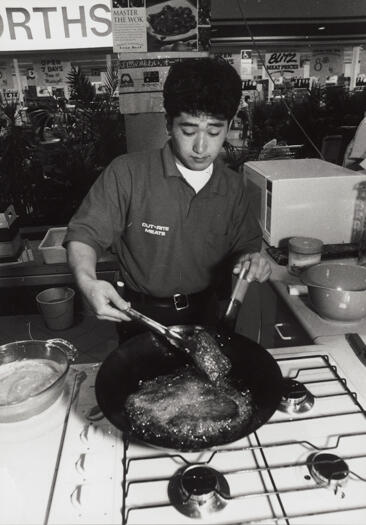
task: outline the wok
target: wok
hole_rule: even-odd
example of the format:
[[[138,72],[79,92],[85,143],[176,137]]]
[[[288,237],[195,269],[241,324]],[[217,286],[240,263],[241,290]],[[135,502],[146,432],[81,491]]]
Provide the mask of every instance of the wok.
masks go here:
[[[241,427],[239,432],[229,432],[219,436],[206,436],[205,445],[194,443],[188,448],[178,447],[173,436],[169,438],[157,435],[147,438],[131,429],[125,407],[125,402],[128,396],[138,390],[139,382],[155,378],[156,376],[170,374],[189,361],[186,355],[172,351],[168,345],[150,332],[140,334],[128,340],[108,356],[102,364],[97,374],[95,388],[97,401],[102,412],[109,421],[130,438],[155,446],[173,450],[194,451],[230,443],[248,435],[264,424],[276,410],[282,397],[283,381],[279,366],[269,353],[257,343],[241,335],[229,332],[223,328],[204,327],[220,344],[224,354],[230,359],[232,366],[228,379],[240,390],[250,389],[253,401],[253,412],[245,427]],[[192,335],[194,331],[203,327],[183,325],[173,327],[175,331],[180,331],[186,335]]]

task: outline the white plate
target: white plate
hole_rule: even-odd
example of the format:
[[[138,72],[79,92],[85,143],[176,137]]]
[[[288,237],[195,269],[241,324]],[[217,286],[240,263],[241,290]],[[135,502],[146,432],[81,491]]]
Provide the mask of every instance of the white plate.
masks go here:
[[[198,31],[197,26],[193,28],[187,32],[179,34],[173,35],[163,35],[155,32],[153,28],[148,21],[149,16],[155,14],[159,13],[166,6],[170,6],[176,9],[179,7],[187,7],[191,9],[192,13],[195,18],[197,23],[197,8],[190,3],[186,0],[168,0],[147,8],[147,20],[148,26],[147,26],[149,34],[150,34],[159,40],[163,42],[170,42],[188,39],[195,35]]]

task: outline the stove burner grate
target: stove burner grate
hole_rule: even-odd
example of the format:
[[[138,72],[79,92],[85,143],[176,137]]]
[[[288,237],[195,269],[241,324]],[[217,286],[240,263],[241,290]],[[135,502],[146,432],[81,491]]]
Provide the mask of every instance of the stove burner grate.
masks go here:
[[[174,521],[197,518],[203,523],[226,523],[227,516],[234,516],[233,510],[237,509],[238,522],[263,523],[263,510],[270,499],[269,522],[291,522],[295,520],[305,522],[322,515],[333,516],[336,523],[349,523],[354,515],[366,517],[366,503],[364,497],[366,478],[363,460],[366,456],[366,431],[363,417],[365,412],[356,395],[326,355],[283,357],[277,360],[291,376],[293,401],[295,405],[303,396],[302,384],[296,380],[301,374],[306,378],[305,385],[313,385],[318,410],[312,410],[298,417],[279,415],[266,423],[266,427],[254,433],[247,443],[233,444],[210,451],[193,462],[191,456],[176,452],[159,454],[133,455],[126,440],[124,463],[126,477],[124,481],[122,515],[124,525],[131,523],[152,523],[151,513],[159,519],[159,523],[171,523],[172,510],[182,515]],[[269,437],[269,442],[264,442],[273,424],[275,433],[278,425],[307,425],[311,420],[316,426],[321,419],[327,421],[329,417],[330,425],[336,420],[347,421],[351,418],[358,420],[344,433],[336,432],[334,441],[327,446],[306,435],[281,441]],[[145,500],[136,496],[144,494],[154,482],[164,486],[160,499]],[[299,461],[284,454],[288,447],[300,447],[306,455]],[[280,483],[287,472],[297,481],[294,485],[284,486]],[[230,459],[228,455],[240,451],[243,456],[243,462]],[[164,472],[151,463],[174,462],[174,466],[164,466]],[[251,479],[265,480],[265,485],[253,486]],[[292,503],[300,498],[303,503],[300,507],[292,507]],[[355,455],[353,445],[354,441],[361,444]],[[258,507],[258,513],[252,514],[253,501]],[[335,403],[343,395],[344,407]],[[255,457],[255,464],[247,461],[251,454]],[[347,482],[347,494],[340,489]],[[336,497],[333,504],[332,489],[341,499]],[[308,496],[314,505],[306,506]],[[127,497],[132,490],[136,499]],[[327,399],[325,411],[322,405],[323,399]],[[146,476],[142,474],[147,459]],[[146,516],[147,521],[143,521],[139,516]],[[332,465],[337,467],[328,473]],[[237,479],[245,481],[237,485]],[[181,469],[176,472],[177,462]]]

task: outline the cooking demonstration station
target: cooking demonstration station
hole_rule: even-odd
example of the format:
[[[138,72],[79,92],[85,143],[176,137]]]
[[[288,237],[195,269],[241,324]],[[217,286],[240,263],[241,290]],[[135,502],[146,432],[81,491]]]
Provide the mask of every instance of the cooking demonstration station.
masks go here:
[[[77,363],[75,345],[59,338],[46,341],[30,340],[1,346],[2,369],[16,362],[26,354],[47,364],[57,363],[57,379],[40,393],[19,402],[26,377],[21,377],[15,391],[20,397],[15,403],[0,402],[0,484],[2,496],[0,523],[9,524],[213,524],[264,523],[289,524],[364,524],[366,517],[366,402],[365,357],[366,325],[363,313],[357,320],[341,321],[320,316],[304,291],[305,283],[282,263],[275,262],[263,245],[273,268],[270,282],[262,285],[265,308],[276,297],[275,318],[263,319],[261,345],[240,334],[240,324],[234,333],[221,326],[211,332],[220,352],[230,360],[231,368],[225,380],[239,393],[246,408],[236,425],[239,403],[225,385],[211,384],[202,391],[199,374],[193,376],[180,399],[175,399],[174,382],[182,379],[182,370],[197,368],[186,353],[174,349],[153,330],[134,337],[97,362]],[[250,289],[241,282],[239,301],[250,299]],[[160,377],[168,378],[168,385],[158,392]],[[361,269],[352,257],[347,263]],[[176,334],[191,336],[191,332],[180,332],[176,327]],[[322,261],[319,266],[339,263]]]
[[[241,0],[27,0],[0,0],[0,525],[366,525],[366,0],[276,0]]]
[[[271,387],[276,388],[273,396],[277,400],[281,370],[284,389],[277,407],[269,421],[252,432],[235,441],[193,452],[174,450],[167,446],[157,447],[134,439],[134,433],[121,432],[122,422],[118,415],[103,416],[96,399],[105,387],[102,375],[98,386],[99,364],[72,365],[62,394],[49,408],[27,420],[1,423],[1,478],[2,500],[1,523],[89,524],[94,523],[116,524],[227,523],[364,523],[366,512],[365,493],[366,485],[366,422],[364,410],[366,394],[363,369],[359,375],[353,371],[362,366],[344,339],[340,337],[323,344],[271,350],[261,364],[263,376],[274,374],[266,389],[262,378],[257,378],[257,401],[272,395]],[[243,371],[263,358],[263,351],[255,347],[247,364],[243,348]]]

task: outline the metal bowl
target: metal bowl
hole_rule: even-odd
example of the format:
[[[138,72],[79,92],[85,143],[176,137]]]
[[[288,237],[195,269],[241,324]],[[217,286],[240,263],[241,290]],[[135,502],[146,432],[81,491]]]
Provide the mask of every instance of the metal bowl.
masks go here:
[[[54,365],[56,370],[51,383],[46,387],[40,385],[38,390],[36,384],[32,385],[32,394],[25,398],[18,401],[4,401],[0,398],[0,422],[12,422],[26,419],[40,413],[53,404],[62,393],[71,362],[75,359],[77,351],[75,347],[70,343],[62,339],[51,339],[46,341],[38,340],[30,340],[14,342],[0,346],[0,376],[1,378],[2,367],[13,363],[26,362],[32,360],[44,360]]]
[[[302,281],[308,288],[308,293],[312,308],[322,317],[328,320],[342,322],[354,322],[359,321],[366,316],[366,268],[355,264],[337,263],[321,263],[313,266],[305,270],[300,277]]]

